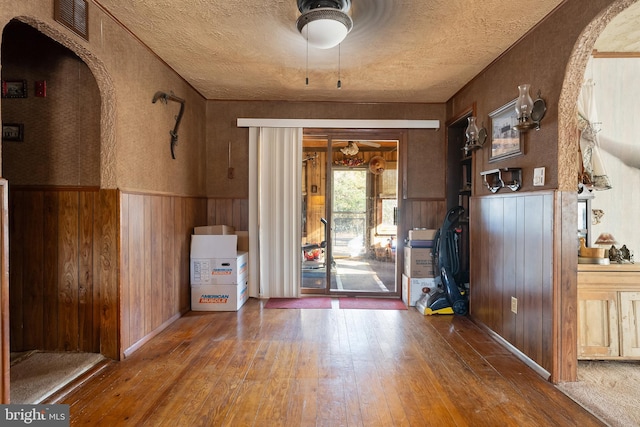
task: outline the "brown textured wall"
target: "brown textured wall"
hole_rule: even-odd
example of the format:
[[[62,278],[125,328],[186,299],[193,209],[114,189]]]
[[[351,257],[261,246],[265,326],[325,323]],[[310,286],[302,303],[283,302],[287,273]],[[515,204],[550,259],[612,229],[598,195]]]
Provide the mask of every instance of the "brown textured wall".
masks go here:
[[[65,114],[78,117],[90,124],[90,131],[74,129],[80,140],[67,148],[58,128],[61,122],[69,124],[69,120],[50,119],[46,114],[30,111],[24,120],[42,120],[36,126],[43,126],[42,139],[57,138],[44,148],[26,139],[32,154],[21,150],[20,155],[33,154],[34,167],[52,170],[54,181],[38,177],[38,183],[84,186],[99,185],[101,189],[124,189],[154,197],[197,197],[205,194],[205,100],[173,71],[93,3],[89,1],[89,42],[54,21],[51,1],[16,2],[9,0],[0,0],[0,27],[4,30],[12,19],[23,22],[67,48],[80,58],[85,67],[66,53],[62,54],[62,70],[50,77],[49,91],[52,108],[70,107]],[[118,358],[127,349],[155,333],[171,320],[176,311],[170,312],[169,319],[143,310],[135,299],[123,300],[123,296],[134,295],[139,291],[139,283],[123,282],[120,276],[123,260],[117,244],[125,233],[118,220],[121,214],[119,202],[110,199],[100,217],[102,226],[110,226],[109,241],[94,239],[94,243],[100,245],[101,259],[112,260],[101,264],[100,279],[96,284],[102,297],[100,326],[101,352],[109,357]],[[183,311],[188,305],[188,259],[188,231],[194,224],[189,222],[185,227],[175,253],[181,254],[173,261],[180,266],[175,304]],[[178,103],[151,103],[156,91],[171,93],[185,100],[185,112],[178,132],[179,138],[175,160],[171,159],[169,144],[179,107]],[[92,91],[91,110],[83,105],[80,94],[64,93],[65,98],[54,98],[58,93],[55,83],[61,76],[78,78],[77,85]],[[25,60],[24,49],[38,50],[42,48],[20,38],[15,63]],[[72,151],[78,160],[72,169],[58,157],[45,157],[50,152],[58,154]],[[28,76],[31,85],[44,69],[34,66],[33,70],[15,69],[15,73]],[[150,264],[138,265],[135,274],[145,278],[155,276]],[[206,216],[206,204],[203,200],[192,214],[203,217],[197,224],[204,223]],[[133,318],[145,323],[141,329],[122,320]],[[2,114],[10,112],[9,100],[1,99]],[[84,145],[81,138],[98,139],[97,145]],[[169,255],[156,248],[153,257]],[[3,67],[11,68],[3,55],[0,59]],[[2,171],[13,175],[11,164]],[[99,163],[94,162],[97,147],[99,155]],[[120,194],[112,190],[109,195]],[[44,99],[27,99],[34,102]]]
[[[493,163],[489,163],[489,149],[485,148],[474,154],[475,179],[473,192],[476,198],[482,195],[482,200],[474,200],[475,209],[498,202],[502,195],[492,195],[482,184],[477,172],[502,167],[521,167],[523,171],[523,192],[531,191],[534,196],[539,190],[558,189],[571,192],[577,190],[575,163],[577,143],[573,138],[575,125],[575,105],[587,58],[602,27],[601,17],[615,15],[612,9],[622,9],[634,0],[597,0],[590,2],[568,0],[500,58],[481,73],[447,103],[447,117],[454,117],[470,105],[476,102],[478,121],[489,125],[489,113],[516,98],[518,84],[531,83],[534,98],[539,89],[548,106],[540,130],[527,133],[524,138],[524,155]],[[503,258],[494,258],[488,266],[479,262],[479,269],[472,270],[471,284],[472,294],[482,295],[481,299],[474,298],[470,313],[550,372],[552,381],[574,381],[576,377],[575,269],[577,263],[575,233],[575,196],[572,204],[556,203],[553,214],[553,258],[539,264],[542,269],[553,269],[553,299],[543,280],[516,279],[512,285],[521,290],[527,301],[539,301],[539,306],[517,306],[525,310],[516,318],[523,318],[540,313],[553,316],[553,321],[537,332],[510,330],[504,322],[491,320],[508,312],[509,296],[495,284],[503,284],[503,272],[514,269],[514,262]],[[477,261],[483,258],[481,242],[512,242],[513,232],[497,227],[482,227],[472,231],[471,259]],[[478,210],[475,215],[472,208],[473,224],[488,223],[496,216],[492,209]],[[546,167],[546,182],[544,187],[532,187],[533,167]],[[527,254],[526,241],[516,241],[510,249],[513,254]],[[525,259],[521,269],[535,268],[535,261]]]
[[[4,27],[14,18],[28,24],[71,50],[86,64],[95,80],[100,92],[100,184],[102,188],[116,188],[184,195],[199,196],[205,194],[205,116],[206,102],[196,91],[102,10],[89,1],[89,42],[84,40],[53,20],[53,2],[42,1],[26,2],[0,0],[0,27]],[[173,129],[179,108],[179,103],[151,103],[153,96],[157,91],[172,93],[186,101],[184,115],[178,132],[179,140],[175,160],[171,159],[169,146],[170,138],[169,131]],[[4,110],[6,100],[1,103]]]
[[[588,2],[569,0],[562,5],[501,57],[477,76],[451,99],[447,102],[447,117],[455,117],[459,112],[475,102],[477,107],[478,123],[484,123],[489,131],[489,113],[518,97],[518,84],[531,83],[531,95],[535,100],[538,90],[548,106],[539,131],[530,131],[524,135],[524,155],[491,163],[489,161],[489,138],[484,148],[475,154],[474,167],[477,172],[501,167],[521,167],[523,171],[523,191],[532,191],[559,188],[558,159],[559,155],[558,136],[558,106],[565,79],[565,72],[576,43],[581,33],[594,17],[607,6],[615,2],[611,0],[596,0]],[[533,167],[546,167],[546,182],[544,187],[533,187]],[[490,194],[477,178],[474,182],[474,194],[481,195]],[[575,78],[583,78],[581,74]]]
[[[28,98],[3,99],[2,123],[20,123],[24,125],[24,138],[22,142],[4,141],[2,153],[3,176],[13,185],[79,185],[98,186],[100,182],[100,95],[94,78],[86,65],[76,55],[28,25],[15,21],[5,26],[2,39],[2,80],[26,80]],[[46,81],[47,88],[46,97],[35,97],[35,81]]]
[[[416,120],[433,119],[441,121],[441,130],[409,130],[407,140],[408,170],[407,197],[412,198],[445,198],[445,157],[444,120],[445,108],[444,104],[377,104],[286,102],[209,101],[207,108],[207,196],[212,197],[248,198],[248,128],[237,128],[237,118],[346,119],[411,119]],[[227,178],[229,144],[231,144],[231,165],[235,171],[235,178],[231,180]]]

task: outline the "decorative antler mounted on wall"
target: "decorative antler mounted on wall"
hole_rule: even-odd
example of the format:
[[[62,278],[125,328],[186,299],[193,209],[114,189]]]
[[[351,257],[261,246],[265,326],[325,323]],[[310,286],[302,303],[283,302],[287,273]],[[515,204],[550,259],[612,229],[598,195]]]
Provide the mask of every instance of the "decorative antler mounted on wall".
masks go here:
[[[171,136],[171,153],[172,159],[175,159],[174,147],[177,145],[178,139],[178,129],[184,110],[184,106],[185,100],[178,97],[172,94],[168,94],[164,92],[159,91],[154,94],[154,96],[151,103],[156,103],[160,99],[163,103],[167,104],[169,100],[181,103],[181,106],[179,112],[175,119],[176,121],[174,129],[169,132]]]

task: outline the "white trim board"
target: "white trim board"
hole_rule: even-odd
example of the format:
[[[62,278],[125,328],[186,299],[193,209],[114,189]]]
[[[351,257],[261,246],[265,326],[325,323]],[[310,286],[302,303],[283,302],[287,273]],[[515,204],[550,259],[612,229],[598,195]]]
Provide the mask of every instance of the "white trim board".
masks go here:
[[[340,119],[280,119],[258,118],[237,118],[237,127],[266,127],[289,128],[325,128],[372,129],[440,129],[440,120],[362,120]]]

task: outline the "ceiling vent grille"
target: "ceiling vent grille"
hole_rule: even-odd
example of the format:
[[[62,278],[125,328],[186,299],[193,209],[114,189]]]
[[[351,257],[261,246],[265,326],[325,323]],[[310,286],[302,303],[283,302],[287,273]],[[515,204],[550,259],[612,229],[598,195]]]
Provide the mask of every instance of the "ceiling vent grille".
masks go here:
[[[75,32],[84,38],[88,40],[88,8],[86,0],[54,0],[54,19]]]

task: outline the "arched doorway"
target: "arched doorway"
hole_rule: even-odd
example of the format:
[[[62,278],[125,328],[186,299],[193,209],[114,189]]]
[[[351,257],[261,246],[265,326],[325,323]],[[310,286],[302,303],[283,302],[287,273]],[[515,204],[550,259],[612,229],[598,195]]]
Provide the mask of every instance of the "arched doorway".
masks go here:
[[[584,81],[585,71],[595,45],[596,41],[613,18],[623,12],[638,0],[616,0],[599,13],[582,32],[575,44],[567,66],[558,107],[558,189],[571,193],[577,191],[578,142],[577,125],[577,101]],[[576,203],[563,207],[563,218],[569,219],[562,222],[562,235],[575,235],[578,228],[577,219],[577,199]],[[561,283],[577,283],[577,258],[572,266],[562,269]],[[563,289],[560,299],[570,299],[570,306],[575,308],[577,304],[575,292],[570,297],[566,294],[567,289]],[[577,366],[577,360],[563,362],[565,366],[571,365]],[[573,330],[572,336],[564,336],[568,339],[576,339],[577,331]]]
[[[100,203],[100,190],[106,182],[113,184],[113,157],[105,154],[113,152],[112,110],[113,106],[110,81],[94,57],[88,63],[79,56],[92,57],[86,51],[44,24],[23,17],[12,21],[3,28],[2,51],[2,78],[24,88],[20,97],[2,99],[2,122],[16,124],[21,133],[18,138],[3,141],[2,175],[10,184],[8,213],[9,219],[9,311],[3,309],[3,320],[9,318],[10,344],[4,345],[3,360],[9,359],[9,350],[18,357],[36,352],[100,353],[102,349],[101,325],[100,282],[95,272],[100,268],[100,229],[95,225]],[[20,399],[17,393],[11,399],[11,403],[38,403]],[[7,396],[8,384],[3,384],[3,394]],[[10,366],[3,362],[3,370]],[[3,334],[5,344],[9,338]]]

